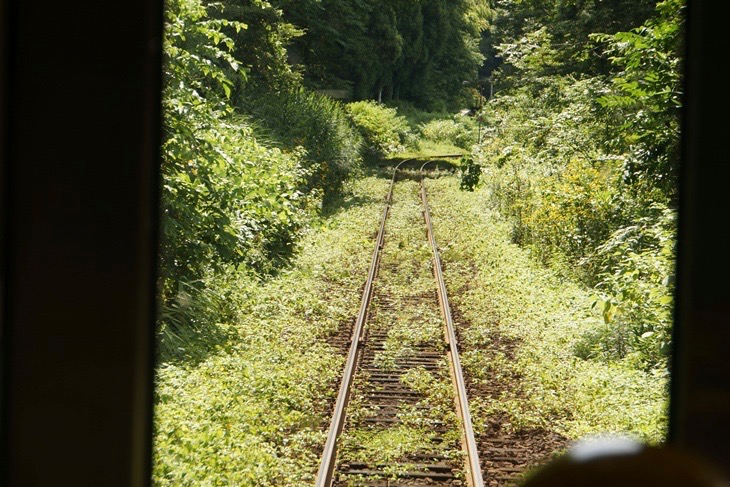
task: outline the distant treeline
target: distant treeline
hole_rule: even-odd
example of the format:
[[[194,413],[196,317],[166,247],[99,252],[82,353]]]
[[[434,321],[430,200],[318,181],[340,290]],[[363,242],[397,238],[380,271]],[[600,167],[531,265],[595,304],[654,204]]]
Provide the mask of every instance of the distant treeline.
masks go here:
[[[249,26],[238,33],[237,57],[252,69],[252,73],[269,85],[290,81],[291,77],[300,77],[306,86],[315,89],[344,89],[349,91],[353,99],[408,100],[422,108],[440,110],[456,107],[467,98],[473,99],[473,92],[484,57],[480,51],[481,36],[487,27],[491,12],[486,0],[283,0],[233,2],[225,0],[222,15],[229,18],[239,18]]]
[[[677,206],[684,25],[684,0],[614,0],[494,0],[495,16],[484,38],[483,49],[488,59],[481,74],[490,76],[495,94],[479,115],[486,127],[481,145],[474,150],[477,161],[485,168],[483,180],[493,203],[512,224],[514,241],[531,249],[544,263],[573,275],[596,290],[595,306],[602,311],[605,326],[588,334],[576,353],[589,358],[598,357],[608,360],[627,359],[639,367],[666,370],[671,347],[676,219]]]

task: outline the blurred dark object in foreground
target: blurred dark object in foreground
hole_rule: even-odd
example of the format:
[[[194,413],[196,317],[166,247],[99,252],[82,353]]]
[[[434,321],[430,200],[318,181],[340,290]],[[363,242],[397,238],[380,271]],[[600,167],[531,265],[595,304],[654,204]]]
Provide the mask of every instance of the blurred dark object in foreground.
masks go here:
[[[540,470],[525,483],[524,487],[618,486],[625,487],[644,486],[721,487],[730,486],[730,482],[723,478],[718,471],[697,457],[686,452],[668,447],[648,447],[634,441],[621,438],[605,438],[584,441],[577,444],[564,456]]]

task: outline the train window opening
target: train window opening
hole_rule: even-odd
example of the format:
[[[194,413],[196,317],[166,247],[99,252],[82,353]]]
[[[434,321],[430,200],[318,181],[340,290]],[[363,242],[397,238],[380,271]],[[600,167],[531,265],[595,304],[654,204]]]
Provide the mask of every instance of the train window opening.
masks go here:
[[[619,435],[657,446],[668,440],[674,333],[676,270],[686,5],[680,0],[629,2],[621,7],[575,3],[538,8],[533,2],[415,2],[257,2],[255,6],[180,0],[167,3],[165,15],[162,164],[153,483],[176,486],[184,479],[206,482],[343,485],[358,477],[463,480],[480,468],[508,483],[583,437]]]
[[[0,352],[2,485],[185,485],[189,484],[300,485],[396,480],[442,484],[474,479],[474,459],[484,466],[482,480],[507,483],[578,438],[612,431],[683,448],[725,467],[730,457],[728,395],[728,253],[718,232],[727,209],[724,118],[729,109],[721,55],[726,51],[720,7],[700,2],[611,2],[532,2],[330,0],[229,2],[169,1],[128,0],[123,7],[84,0],[75,5],[0,0],[0,155],[1,283]],[[343,409],[337,406],[354,342],[356,365]],[[679,174],[665,157],[674,152],[680,111],[682,136]],[[679,226],[675,277],[667,274],[673,226]],[[477,456],[457,447],[470,441],[464,413],[469,413]],[[363,309],[363,336],[351,337]],[[376,271],[369,295],[364,293],[374,261]],[[459,386],[454,340],[464,384]],[[680,54],[686,25],[686,63]],[[665,340],[673,326],[669,361]],[[338,408],[346,423],[332,421]]]

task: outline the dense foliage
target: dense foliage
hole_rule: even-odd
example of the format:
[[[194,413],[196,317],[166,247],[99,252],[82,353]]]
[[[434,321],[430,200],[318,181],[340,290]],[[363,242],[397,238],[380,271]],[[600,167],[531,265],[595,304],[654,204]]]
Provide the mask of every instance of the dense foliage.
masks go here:
[[[331,203],[315,229],[301,237],[301,250],[287,270],[266,281],[248,278],[233,270],[205,278],[208,291],[191,306],[206,328],[175,343],[157,373],[153,485],[177,487],[181,485],[308,486],[313,484],[344,357],[325,342],[335,331],[349,330],[358,305],[390,175],[388,170],[379,177],[368,177],[348,185],[346,195]],[[511,389],[494,397],[469,397],[477,433],[484,432],[497,414],[508,419],[505,427],[514,430],[539,427],[574,437],[608,431],[627,433],[652,441],[661,441],[666,422],[664,377],[596,359],[583,360],[571,353],[572,347],[580,347],[584,330],[601,330],[600,313],[590,310],[590,292],[534,262],[528,251],[510,242],[510,224],[485,204],[486,185],[471,192],[460,191],[457,176],[427,181],[437,240],[440,245],[452,307],[464,312],[458,320],[463,366],[476,382],[489,377],[517,377]],[[429,265],[414,267],[408,257],[419,255],[428,264],[428,246],[419,246],[424,236],[414,182],[406,182],[407,199],[402,188],[395,197],[409,213],[399,212],[390,223],[397,225],[401,236],[389,248],[391,264],[413,269],[422,276],[410,282],[399,280],[394,272],[384,277],[389,299],[404,299],[433,285]],[[364,457],[374,452],[397,455],[402,448],[417,448],[422,437],[397,428],[384,435],[358,436],[349,443]],[[438,332],[440,320],[437,308],[418,311],[424,320],[395,319],[388,323],[408,332],[392,344],[395,350]],[[493,336],[520,337],[522,347],[511,356],[493,353]],[[440,408],[452,408],[449,381],[428,392],[439,397]],[[407,376],[406,380],[418,382],[425,371]],[[403,314],[403,308],[395,306],[392,313]]]
[[[288,64],[286,44],[303,32],[284,20],[282,11],[265,0],[213,3],[196,0],[171,0],[166,8],[164,110],[162,244],[160,256],[162,306],[177,306],[175,300],[196,288],[202,292],[199,282],[208,273],[232,266],[260,274],[269,274],[289,261],[299,233],[322,201],[334,198],[347,178],[360,169],[360,137],[341,104],[302,88],[300,74]]]
[[[514,82],[527,82],[531,78],[524,78],[524,71],[509,82],[503,77],[511,73],[517,75],[519,67],[505,58],[510,48],[519,44],[524,44],[540,31],[549,32],[549,41],[545,43],[530,43],[534,54],[543,54],[542,59],[533,57],[531,61],[539,61],[539,69],[533,74],[540,76],[575,74],[610,74],[610,64],[607,53],[590,40],[593,33],[611,34],[628,31],[639,26],[652,15],[656,0],[495,0],[494,4],[495,16],[483,40],[482,48],[489,57],[482,71],[487,73],[499,65],[502,73],[498,82],[508,85]]]
[[[342,104],[324,96],[300,87],[275,92],[270,90],[251,90],[237,103],[240,109],[255,119],[260,132],[273,143],[289,151],[304,149],[302,157],[304,165],[309,171],[304,189],[307,193],[321,192],[324,200],[329,201],[336,196],[347,179],[358,172],[364,150],[362,139],[348,117],[348,112]]]
[[[396,109],[383,106],[375,102],[362,101],[348,104],[347,108],[348,114],[362,136],[364,141],[364,154],[372,160],[378,160],[404,151],[405,147],[412,139],[410,128],[405,118],[398,115]]]
[[[287,46],[296,38],[303,34],[303,30],[285,20],[283,11],[272,0],[223,0],[215,3],[205,3],[211,10],[211,15],[223,20],[234,19],[245,23],[246,29],[233,29],[227,26],[223,29],[233,42],[232,54],[249,70],[249,85],[276,90],[289,89],[301,80],[301,73],[292,68],[288,60]],[[237,88],[244,88],[241,84]],[[238,96],[243,96],[236,92]]]
[[[307,81],[312,86],[326,88],[343,88],[351,90],[355,99],[405,99],[432,110],[454,107],[462,102],[467,93],[464,84],[473,85],[476,81],[477,72],[484,58],[479,49],[479,41],[491,13],[487,0],[278,0],[287,18],[306,32],[294,41],[293,52],[302,65]]]
[[[344,358],[325,339],[342,327],[348,328],[359,303],[363,275],[367,274],[372,247],[372,229],[377,227],[388,182],[384,179],[369,178],[349,188],[350,195],[335,201],[316,231],[308,232],[300,241],[301,250],[287,270],[267,280],[252,279],[234,270],[205,278],[208,291],[194,302],[195,313],[208,325],[198,333],[176,340],[157,369],[153,485],[164,487],[215,485],[278,487],[305,487],[313,484]]]
[[[482,60],[477,43],[490,11],[481,0],[450,2],[435,0],[393,3],[372,0],[291,2],[283,0],[257,0],[210,2],[199,0],[171,0],[166,9],[163,174],[163,234],[161,265],[162,304],[170,305],[181,292],[210,272],[231,265],[267,275],[288,261],[300,232],[312,212],[337,196],[345,180],[358,172],[363,157],[373,160],[417,146],[414,132],[394,110],[372,102],[355,103],[347,107],[303,86],[332,86],[321,80],[359,73],[343,81],[361,98],[371,98],[382,91],[426,105],[452,105],[464,95],[465,79],[473,79]],[[434,122],[422,132],[435,141],[448,140],[466,148],[471,140],[456,122]]]
[[[493,30],[494,48],[503,62],[492,74],[499,91],[482,111],[487,123],[484,140],[475,153],[483,167],[494,205],[512,220],[513,240],[531,248],[540,259],[596,288],[594,304],[603,310],[605,329],[585,337],[580,354],[611,360],[629,357],[640,367],[666,367],[670,347],[679,133],[681,55],[684,2],[669,0],[659,3],[652,15],[641,2],[601,17],[586,14],[588,6],[599,9],[599,4],[586,3],[579,9],[565,7],[569,2],[503,3],[517,10],[503,11]],[[569,13],[568,19],[590,21],[571,24],[559,20]]]
[[[619,32],[612,36],[598,35],[594,37],[607,43],[607,52],[618,71],[612,78],[613,89],[599,99],[599,103],[624,120],[613,136],[621,142],[627,153],[623,167],[624,177],[630,186],[637,187],[639,191],[656,189],[675,206],[677,194],[677,174],[679,155],[679,122],[682,88],[681,84],[683,37],[683,0],[667,0],[657,5],[657,15],[642,26],[627,32]]]
[[[556,433],[570,440],[592,435],[612,433],[632,436],[652,444],[665,440],[667,424],[667,376],[660,370],[643,370],[630,360],[606,360],[602,350],[586,349],[588,337],[607,331],[600,309],[591,309],[592,291],[567,276],[562,276],[534,259],[531,250],[512,243],[512,224],[488,204],[489,185],[481,185],[472,192],[460,190],[458,177],[441,177],[427,182],[435,235],[441,249],[445,268],[444,276],[459,335],[462,364],[471,384],[470,407],[477,434],[492,438],[514,433],[521,438],[549,438]],[[540,446],[550,448],[552,441]]]
[[[229,101],[231,90],[246,72],[232,55],[234,47],[232,39],[223,33],[223,28],[246,29],[241,22],[211,18],[207,9],[197,0],[181,0],[168,3],[165,48],[164,128],[165,136],[162,148],[163,202],[161,265],[162,302],[166,303],[177,295],[181,285],[200,279],[208,269],[243,264],[262,270],[274,262],[285,258],[303,221],[309,201],[299,188],[306,175],[300,151],[287,153],[265,147],[256,141],[246,123],[237,117]]]
[[[350,180],[364,172],[362,160],[472,151],[461,160],[461,191],[456,177],[435,182],[435,219],[453,287],[471,325],[463,345],[474,349],[463,361],[475,378],[493,368],[525,378],[518,389],[474,406],[477,419],[506,414],[512,428],[556,426],[560,433],[573,437],[602,430],[631,431],[651,441],[660,441],[666,416],[663,405],[671,332],[677,189],[683,0],[615,0],[355,0],[169,0],[166,11],[160,274],[160,341],[154,476],[157,485],[304,485],[311,482],[340,360],[322,341],[339,327],[347,326],[355,309],[385,188],[383,179],[368,178],[352,187]],[[493,332],[524,342],[515,360],[483,354]],[[315,92],[319,89],[344,89],[357,101],[345,104]],[[473,109],[483,104],[487,77],[496,92],[474,118]]]

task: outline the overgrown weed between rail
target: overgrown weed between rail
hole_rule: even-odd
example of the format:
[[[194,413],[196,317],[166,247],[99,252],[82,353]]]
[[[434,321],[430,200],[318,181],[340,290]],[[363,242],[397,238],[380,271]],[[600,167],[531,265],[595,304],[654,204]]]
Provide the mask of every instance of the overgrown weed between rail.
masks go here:
[[[437,297],[432,265],[432,253],[426,236],[418,183],[411,180],[396,182],[391,210],[386,225],[385,242],[366,329],[371,333],[387,333],[383,349],[375,353],[373,364],[382,372],[394,371],[403,368],[396,363],[417,357],[418,346],[430,346],[437,350],[444,350],[443,320]],[[445,354],[438,370],[428,371],[422,368],[413,368],[399,380],[404,388],[423,393],[422,404],[429,405],[427,409],[409,409],[401,404],[397,406],[399,423],[390,428],[372,427],[350,420],[341,437],[339,457],[344,460],[361,462],[371,465],[388,464],[394,478],[400,473],[418,470],[408,459],[419,453],[428,452],[453,458],[460,462],[460,431],[454,405],[454,392]],[[365,410],[367,401],[357,401],[366,393],[367,373],[359,370],[360,382],[353,389],[353,401],[348,408],[348,418],[372,415],[377,412]],[[433,430],[440,423],[447,430],[440,435]],[[435,436],[441,436],[442,443],[431,443]]]

